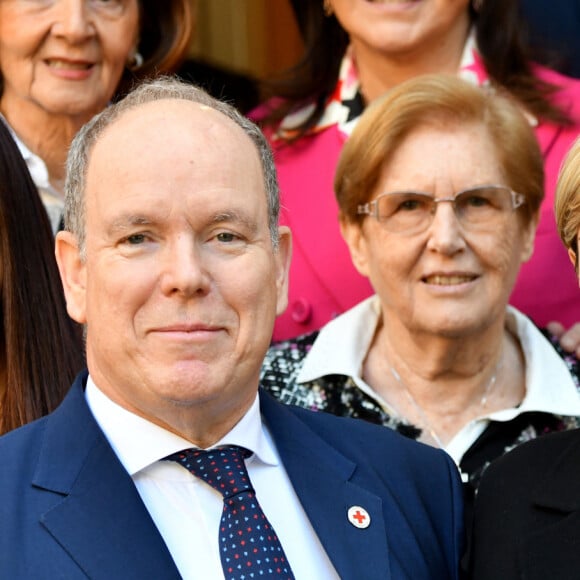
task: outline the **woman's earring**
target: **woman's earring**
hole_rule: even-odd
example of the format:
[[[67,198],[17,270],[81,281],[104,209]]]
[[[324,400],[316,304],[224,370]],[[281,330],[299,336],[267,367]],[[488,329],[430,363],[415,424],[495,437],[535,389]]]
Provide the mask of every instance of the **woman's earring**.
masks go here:
[[[326,17],[329,17],[333,15],[334,11],[333,7],[331,3],[331,0],[323,0],[323,10]]]
[[[127,62],[127,68],[132,71],[138,70],[143,64],[144,60],[142,55],[136,50],[129,55]]]

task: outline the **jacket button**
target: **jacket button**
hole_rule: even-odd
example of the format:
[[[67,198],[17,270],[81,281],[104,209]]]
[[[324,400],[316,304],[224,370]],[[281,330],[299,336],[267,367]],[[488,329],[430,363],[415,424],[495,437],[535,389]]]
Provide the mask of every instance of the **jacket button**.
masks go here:
[[[301,324],[307,324],[311,320],[312,316],[312,307],[309,302],[305,299],[301,298],[293,302],[291,308],[291,317],[294,322]]]

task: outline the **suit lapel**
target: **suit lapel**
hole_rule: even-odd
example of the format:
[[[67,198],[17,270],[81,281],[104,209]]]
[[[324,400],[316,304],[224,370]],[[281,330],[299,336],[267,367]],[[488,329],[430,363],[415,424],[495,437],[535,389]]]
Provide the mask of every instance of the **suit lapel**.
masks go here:
[[[570,570],[580,570],[580,551],[579,547],[580,531],[580,437],[576,436],[570,438],[570,443],[553,463],[554,467],[545,474],[532,495],[533,510],[550,516],[549,524],[530,531],[522,543],[520,556],[524,573],[523,578],[531,580],[543,580],[547,578],[570,578]]]
[[[119,461],[100,430],[85,402],[83,387],[87,375],[77,379],[65,401],[49,418],[32,485],[47,492],[62,495],[63,499],[40,517],[41,523],[85,573],[88,577],[105,579],[122,576],[126,578],[180,578],[163,540],[145,507],[131,479]]]
[[[352,481],[357,466],[322,439],[290,411],[261,391],[260,397],[262,413],[276,444],[277,448],[293,486],[320,540],[340,577],[390,580],[389,552],[381,499]],[[359,529],[349,522],[347,512],[352,505],[364,508],[370,516],[371,523],[366,529]]]

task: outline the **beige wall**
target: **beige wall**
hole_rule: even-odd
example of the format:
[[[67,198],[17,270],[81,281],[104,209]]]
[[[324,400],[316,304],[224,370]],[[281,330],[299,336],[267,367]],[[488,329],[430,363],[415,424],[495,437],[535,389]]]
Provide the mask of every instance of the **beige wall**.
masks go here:
[[[196,11],[196,22],[194,38],[192,44],[192,56],[237,71],[262,77],[290,66],[298,60],[301,50],[300,39],[288,0],[192,0]]]

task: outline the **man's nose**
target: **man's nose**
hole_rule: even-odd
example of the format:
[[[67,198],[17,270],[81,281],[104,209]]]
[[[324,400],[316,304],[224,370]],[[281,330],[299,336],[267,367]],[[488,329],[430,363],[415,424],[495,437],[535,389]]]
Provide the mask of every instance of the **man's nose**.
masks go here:
[[[198,294],[206,294],[209,290],[211,283],[211,275],[202,251],[192,238],[184,236],[173,243],[168,247],[163,260],[163,268],[161,284],[163,293],[167,295],[180,295],[188,297]]]

